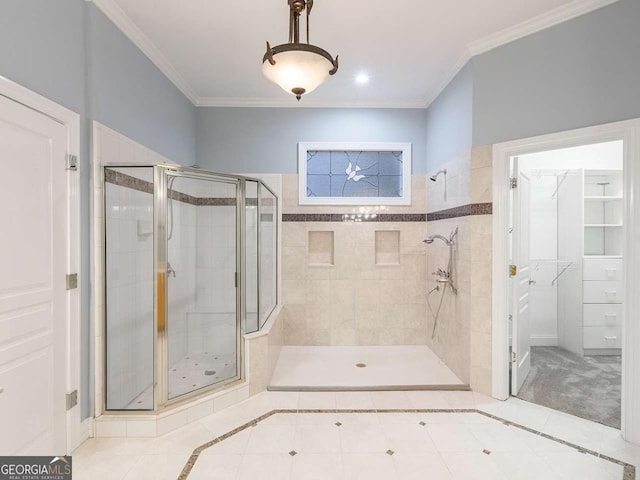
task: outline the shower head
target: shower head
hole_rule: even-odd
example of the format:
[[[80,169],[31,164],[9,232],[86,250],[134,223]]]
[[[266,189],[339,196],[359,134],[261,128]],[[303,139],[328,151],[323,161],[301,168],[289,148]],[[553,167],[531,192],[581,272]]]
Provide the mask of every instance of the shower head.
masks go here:
[[[432,235],[423,240],[423,244],[424,243],[429,245],[433,243],[435,239],[439,239],[443,241],[447,246],[451,247],[455,245],[455,241],[454,240],[458,233],[458,227],[456,226],[452,231],[448,239],[443,236],[438,234]]]
[[[447,171],[448,170],[444,169],[439,171],[438,172],[430,177],[430,180],[434,182],[436,182],[438,177],[440,174],[444,174],[446,177]]]
[[[424,243],[429,245],[433,243],[435,239],[439,239],[446,243],[447,245],[451,245],[452,239],[451,241],[445,237],[441,235],[432,235],[423,240]]]

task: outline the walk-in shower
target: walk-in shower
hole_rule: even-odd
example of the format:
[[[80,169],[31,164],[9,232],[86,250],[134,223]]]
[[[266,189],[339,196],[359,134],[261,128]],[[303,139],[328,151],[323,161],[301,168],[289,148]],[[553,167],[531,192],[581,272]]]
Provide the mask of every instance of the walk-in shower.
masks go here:
[[[260,180],[168,165],[109,165],[104,168],[106,312],[105,317],[105,404],[105,410],[158,410],[177,401],[217,389],[244,378],[242,334],[258,331],[276,306],[276,286],[277,196]]]
[[[448,286],[455,296],[458,292],[454,282],[453,273],[453,259],[455,244],[455,239],[458,233],[458,229],[456,226],[448,238],[438,234],[427,237],[423,242],[428,245],[433,244],[436,239],[443,241],[448,247],[448,255],[447,270],[439,268],[431,274],[437,277],[436,285],[427,295],[427,305],[434,319],[434,324],[431,337],[434,338],[438,324],[438,320],[446,292]],[[438,306],[435,312],[432,307],[429,298],[433,292],[442,290]]]

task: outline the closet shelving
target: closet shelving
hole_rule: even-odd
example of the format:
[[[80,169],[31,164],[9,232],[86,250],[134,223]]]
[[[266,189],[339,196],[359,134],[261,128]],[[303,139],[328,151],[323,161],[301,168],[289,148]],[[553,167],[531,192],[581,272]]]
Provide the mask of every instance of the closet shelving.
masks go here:
[[[614,169],[603,169],[599,170],[584,170],[584,257],[619,258],[622,254],[623,200],[622,193],[623,181],[622,170]]]
[[[583,177],[584,203],[583,207],[584,223],[583,303],[583,346],[585,354],[616,354],[622,346],[623,290],[622,282],[623,264],[623,177],[622,170],[609,170],[584,170]]]

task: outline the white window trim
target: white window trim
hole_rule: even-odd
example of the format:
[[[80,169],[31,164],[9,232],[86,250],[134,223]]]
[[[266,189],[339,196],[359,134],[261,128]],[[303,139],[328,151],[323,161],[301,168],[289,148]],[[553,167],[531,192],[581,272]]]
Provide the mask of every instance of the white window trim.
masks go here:
[[[509,342],[507,297],[508,293],[508,262],[507,247],[509,159],[514,156],[543,151],[617,140],[624,140],[624,185],[625,189],[624,212],[624,288],[625,292],[640,292],[640,239],[640,211],[635,204],[640,186],[640,169],[637,163],[640,159],[640,119],[636,119],[497,144],[493,147],[493,234],[492,359],[492,397],[503,400],[509,397],[509,361],[508,350]],[[640,342],[640,326],[637,321],[637,313],[640,309],[640,295],[624,294],[623,344],[622,355],[622,410],[621,429],[623,438],[632,443],[640,445],[640,351],[637,347]]]
[[[411,205],[411,174],[412,170],[411,143],[393,143],[381,142],[369,143],[347,142],[299,142],[298,147],[299,205],[387,205],[391,206],[404,205]],[[307,197],[307,154],[309,150],[330,151],[402,151],[403,159],[403,197]]]

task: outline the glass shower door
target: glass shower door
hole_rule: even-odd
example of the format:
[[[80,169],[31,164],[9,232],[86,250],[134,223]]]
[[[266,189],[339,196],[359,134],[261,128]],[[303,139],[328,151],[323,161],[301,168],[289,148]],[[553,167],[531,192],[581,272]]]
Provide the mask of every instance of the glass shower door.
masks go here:
[[[238,378],[239,374],[238,356],[239,334],[237,326],[237,294],[236,283],[237,261],[237,188],[236,182],[200,177],[168,174],[167,179],[167,370],[167,391],[169,400],[215,384]]]

